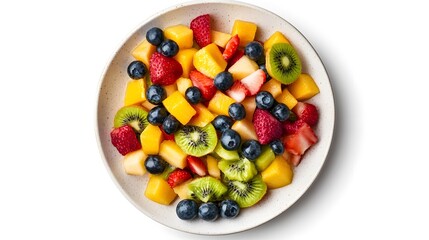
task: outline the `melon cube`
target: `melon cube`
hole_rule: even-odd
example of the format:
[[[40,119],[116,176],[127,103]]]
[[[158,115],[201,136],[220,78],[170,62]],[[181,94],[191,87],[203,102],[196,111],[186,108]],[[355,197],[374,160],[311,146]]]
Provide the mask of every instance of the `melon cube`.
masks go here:
[[[288,40],[281,32],[277,31],[271,35],[264,43],[264,50],[266,51],[271,48],[273,44],[278,43],[286,43],[290,44],[290,42]]]
[[[215,117],[203,104],[200,103],[193,106],[197,113],[194,116],[190,121],[188,124],[188,125],[192,125],[201,127],[205,127],[208,123],[212,122]]]
[[[144,165],[144,161],[146,160],[147,156],[141,149],[140,150],[134,151],[129,153],[124,156],[123,162],[123,166],[126,173],[130,175],[135,175],[142,176],[146,173],[146,169]]]
[[[193,61],[194,66],[198,71],[211,78],[213,78],[219,73],[225,70],[227,63],[224,59],[223,56],[218,47],[215,43],[212,43],[197,51],[194,56]]]
[[[173,115],[181,124],[186,125],[190,120],[196,113],[195,109],[191,106],[191,105],[179,91],[175,91],[162,102],[165,107],[169,113]]]
[[[187,164],[186,159],[187,156],[175,142],[170,140],[164,140],[160,145],[159,154],[163,159],[171,165],[177,168],[181,168],[181,169],[185,168]]]
[[[210,176],[214,177],[218,179],[222,178],[221,177],[221,172],[218,166],[218,160],[212,156],[208,155],[206,159],[208,172]]]
[[[188,27],[184,25],[174,25],[176,26],[171,26],[164,29],[164,34],[165,38],[175,41],[178,45],[180,50],[181,49],[185,49],[190,48],[193,46],[193,31]]]
[[[241,47],[245,47],[248,43],[254,40],[256,33],[257,29],[257,25],[254,23],[246,21],[239,20],[235,20],[232,30],[231,35],[233,36],[237,34],[239,34],[238,35],[240,39],[240,45]]]
[[[193,63],[193,59],[194,55],[198,50],[194,48],[190,48],[188,49],[184,49],[180,50],[174,58],[175,59],[181,64],[183,70],[182,77],[188,78],[189,76],[189,72],[194,69]]]
[[[147,101],[145,101],[141,104],[144,108],[148,110],[148,111],[157,106],[153,104],[146,100]]]
[[[289,109],[292,109],[298,102],[293,95],[289,92],[287,88],[284,88],[282,92],[276,99],[276,101],[280,103],[284,103]]]
[[[193,86],[192,81],[188,78],[181,77],[176,81],[177,89],[184,97],[185,95],[185,93],[188,88],[192,86]]]
[[[250,96],[252,97],[247,97],[240,103],[244,106],[246,113],[245,119],[246,119],[251,122],[252,122],[253,118],[253,115],[256,108],[255,96]]]
[[[141,79],[137,80],[131,80],[127,83],[125,95],[124,104],[126,106],[137,104],[144,102],[146,99],[146,94],[145,96],[146,90],[146,85],[144,79]]]
[[[259,69],[259,67],[257,63],[246,56],[244,55],[228,69],[228,73],[229,71],[233,76],[234,80],[240,80],[246,77],[254,72]]]
[[[282,87],[280,82],[273,79],[265,83],[262,87],[260,91],[266,91],[271,93],[274,98],[278,97],[282,92]]]
[[[230,34],[217,31],[213,30],[211,32],[211,38],[212,42],[219,46],[220,47],[225,48],[226,45],[231,38],[232,37]]]
[[[154,155],[159,153],[159,147],[161,143],[163,140],[163,136],[162,132],[158,126],[155,126],[151,124],[149,124],[143,131],[140,135],[140,140],[142,147],[143,152],[146,154],[150,155]]]
[[[156,46],[150,44],[145,38],[141,43],[134,48],[131,53],[134,58],[141,61],[148,67],[149,65],[149,60],[152,55],[156,50]]]
[[[294,82],[288,86],[288,89],[293,96],[299,101],[302,101],[307,100],[318,94],[320,91],[317,85],[314,80],[310,75],[303,73],[302,73],[295,82]]]
[[[252,140],[258,140],[254,127],[253,123],[250,121],[246,119],[242,119],[244,120],[235,121],[235,122],[231,128],[240,134],[242,141]]]
[[[179,197],[181,199],[192,199],[192,193],[189,189],[189,186],[188,186],[192,181],[192,179],[185,182],[174,187],[173,190]]]
[[[228,116],[228,114],[229,106],[233,103],[235,103],[235,100],[218,90],[213,97],[209,102],[208,107],[208,109],[214,113]]]
[[[177,91],[177,85],[175,84],[171,84],[169,85],[163,86],[164,89],[166,93],[166,96],[170,96],[172,94],[176,91]]]
[[[281,156],[276,156],[272,163],[261,173],[262,179],[266,184],[269,189],[273,189],[282,187],[287,185],[291,183],[292,181],[293,176],[293,172],[291,167],[285,159]]]
[[[169,205],[175,199],[177,195],[176,194],[166,181],[160,177],[155,175],[151,175],[148,182],[145,192],[145,196],[149,199],[160,204],[167,205]]]

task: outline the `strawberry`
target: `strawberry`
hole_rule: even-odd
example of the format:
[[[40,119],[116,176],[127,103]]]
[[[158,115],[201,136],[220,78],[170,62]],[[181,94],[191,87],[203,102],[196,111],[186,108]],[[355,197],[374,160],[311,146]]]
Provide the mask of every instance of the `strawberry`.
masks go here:
[[[227,69],[228,69],[238,61],[244,54],[244,50],[240,49],[237,49],[234,54],[229,60],[227,65]]]
[[[192,20],[190,24],[190,29],[193,30],[193,36],[197,44],[202,48],[211,43],[211,38],[210,19],[210,15],[208,14],[204,14],[206,15],[201,15]]]
[[[237,80],[238,81],[234,81],[234,83],[231,87],[231,88],[226,91],[227,95],[234,99],[236,102],[240,102],[244,100],[245,97],[250,95],[250,93],[249,91],[241,81]]]
[[[266,75],[264,71],[260,69],[259,69],[254,72],[246,77],[242,79],[241,78],[241,83],[249,90],[250,94],[250,96],[252,96],[258,93],[266,79]]]
[[[183,71],[181,64],[173,58],[166,57],[159,53],[155,51],[152,55],[149,62],[150,80],[151,78],[152,83],[162,85],[168,85],[172,84],[182,75]]]
[[[287,121],[283,122],[283,127],[284,133],[288,135],[293,134],[305,123],[302,119],[300,119],[293,122],[289,121]]]
[[[216,92],[216,88],[212,79],[206,76],[200,72],[196,70],[192,70],[189,74],[189,78],[190,78],[194,86],[196,86],[200,91],[202,95],[203,100],[205,101],[209,101],[213,96]]]
[[[187,165],[192,172],[200,176],[204,176],[207,175],[208,171],[206,166],[200,158],[193,156],[188,156],[187,159]]]
[[[232,58],[238,48],[239,44],[240,44],[240,40],[238,35],[236,34],[229,40],[225,47],[225,49],[223,52],[223,58],[227,61]]]
[[[302,159],[302,155],[295,155],[291,154],[290,162],[293,166],[297,167],[295,166],[298,166]]]
[[[277,120],[274,116],[271,115],[269,111],[256,108],[256,109],[253,116],[253,123],[255,130],[257,136],[260,143],[263,144],[267,144],[273,141],[282,137],[283,131],[281,122]]]
[[[310,103],[300,102],[299,101],[293,109],[293,112],[297,115],[298,119],[302,119],[305,122],[311,126],[313,126],[317,124],[319,118],[319,114],[317,109],[316,106]]]
[[[181,169],[177,169],[175,170],[169,174],[167,181],[171,188],[173,188],[188,180],[192,178],[192,176],[188,171]]]
[[[303,155],[306,150],[308,149],[318,141],[318,139],[314,132],[311,128],[310,125],[304,122],[303,124],[294,134],[286,136],[283,140],[283,143],[285,147],[286,151],[287,151],[295,155]]]
[[[125,155],[128,153],[138,150],[142,148],[140,141],[138,140],[136,135],[132,127],[128,125],[125,125],[118,128],[112,130],[110,134],[112,143],[117,149],[121,155]]]
[[[161,129],[162,135],[164,140],[170,140],[175,141],[174,134],[167,134],[162,127],[161,125],[160,127],[160,131]]]

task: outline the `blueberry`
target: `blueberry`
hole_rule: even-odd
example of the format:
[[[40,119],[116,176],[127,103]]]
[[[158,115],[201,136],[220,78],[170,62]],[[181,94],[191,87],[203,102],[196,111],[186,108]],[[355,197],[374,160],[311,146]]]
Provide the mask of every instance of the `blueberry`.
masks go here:
[[[270,146],[274,153],[274,154],[279,155],[283,153],[284,151],[284,147],[281,141],[279,140],[274,140],[274,141],[270,143]]]
[[[255,140],[248,140],[243,143],[241,147],[241,151],[244,156],[245,157],[250,160],[254,160],[260,156],[261,154],[261,146],[259,142]]]
[[[166,163],[160,156],[156,155],[150,155],[146,158],[145,163],[145,167],[148,172],[152,174],[159,174],[163,172],[164,171],[167,164]]]
[[[277,103],[279,104],[275,105],[271,111],[271,114],[275,117],[280,121],[284,121],[288,119],[290,114],[290,111],[286,105],[282,103]]]
[[[229,89],[233,84],[234,82],[232,74],[230,72],[224,71],[225,72],[221,72],[215,76],[214,80],[214,84],[218,90],[219,89],[221,91],[225,91]]]
[[[262,91],[257,94],[255,99],[257,107],[261,109],[269,109],[273,106],[275,101],[271,93],[270,93],[266,91]]]
[[[154,27],[147,31],[146,36],[147,41],[153,45],[157,46],[161,44],[161,43],[164,39],[163,31],[160,28]]]
[[[255,61],[261,61],[261,60],[264,56],[264,49],[261,43],[260,43],[256,41],[252,41],[245,46],[245,55],[246,55],[251,59]]]
[[[243,105],[239,103],[234,103],[230,105],[228,111],[230,117],[234,120],[241,120],[245,118],[246,114],[246,113],[245,109]]]
[[[166,93],[163,87],[154,84],[149,87],[146,92],[146,97],[149,102],[155,105],[159,105],[166,97]]]
[[[202,219],[208,221],[213,221],[217,219],[219,215],[219,210],[216,204],[212,202],[208,202],[206,203],[202,203],[199,208],[198,211],[198,216]]]
[[[176,209],[176,213],[179,218],[183,220],[190,220],[195,218],[198,214],[198,207],[197,203],[193,200],[187,199],[183,200],[182,200],[177,204]]]
[[[157,49],[158,52],[167,57],[171,57],[175,56],[178,52],[179,51],[179,47],[177,43],[175,41],[167,39],[160,44]]]
[[[230,129],[226,129],[228,130],[223,131],[220,139],[222,147],[226,149],[227,150],[237,150],[241,143],[241,138],[239,134],[234,130]]]
[[[265,64],[261,65],[258,67],[263,70],[265,72],[266,76],[266,81],[268,81],[272,78],[271,77],[268,72]]]
[[[220,204],[220,214],[222,218],[226,218],[229,219],[237,217],[240,211],[240,208],[236,201],[227,199],[229,200],[223,200]]]
[[[202,96],[201,92],[198,87],[193,86],[191,87],[189,87],[185,92],[185,96],[188,101],[193,104],[197,104],[198,103],[202,100]]]
[[[143,78],[147,72],[147,68],[143,62],[139,61],[133,61],[128,65],[127,72],[130,78],[135,79],[135,80]]]
[[[175,132],[179,129],[181,125],[179,121],[172,115],[170,113],[164,120],[162,124],[162,127],[166,134],[171,134]]]
[[[233,121],[230,117],[223,115],[218,115],[212,122],[212,123],[216,130],[222,132],[226,130],[231,128],[233,123]]]
[[[150,124],[157,126],[161,125],[164,121],[164,119],[168,116],[168,112],[165,108],[161,106],[158,106],[151,109],[148,114],[147,119]]]

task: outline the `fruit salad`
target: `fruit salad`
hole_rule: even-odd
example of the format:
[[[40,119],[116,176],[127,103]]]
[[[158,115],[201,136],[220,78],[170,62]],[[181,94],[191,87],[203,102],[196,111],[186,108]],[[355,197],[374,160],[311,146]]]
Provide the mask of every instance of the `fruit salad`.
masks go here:
[[[218,218],[236,218],[242,209],[251,207],[264,199],[267,191],[285,187],[293,182],[294,169],[304,160],[306,151],[318,142],[318,137],[314,131],[319,119],[318,107],[306,101],[319,93],[319,89],[313,78],[303,71],[300,57],[290,41],[280,30],[275,32],[267,39],[255,39],[258,24],[246,20],[234,19],[231,32],[221,32],[212,28],[213,18],[208,14],[195,17],[191,22],[167,27],[163,29],[154,26],[146,32],[146,38],[130,52],[135,61],[130,62],[127,69],[128,76],[123,105],[116,113],[110,135],[112,144],[123,157],[122,161],[125,172],[130,175],[142,176],[148,175],[147,186],[141,186],[147,199],[163,205],[170,205],[177,202],[176,211],[178,218],[185,220],[197,218],[212,222]]]

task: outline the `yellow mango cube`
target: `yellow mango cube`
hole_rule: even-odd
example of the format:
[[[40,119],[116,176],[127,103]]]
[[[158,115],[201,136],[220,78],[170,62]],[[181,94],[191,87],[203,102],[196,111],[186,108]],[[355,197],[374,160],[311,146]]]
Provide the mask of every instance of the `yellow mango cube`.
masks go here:
[[[246,21],[239,20],[235,20],[232,30],[231,35],[233,36],[237,34],[239,34],[238,35],[240,39],[240,45],[241,47],[245,47],[248,43],[254,40],[256,33],[257,29],[257,25],[254,23]]]
[[[165,180],[159,176],[151,175],[148,182],[145,192],[145,196],[149,199],[160,204],[167,205],[171,204],[176,197],[177,195]]]
[[[163,103],[168,112],[174,116],[181,124],[186,125],[190,120],[196,113],[195,109],[191,106],[191,105],[179,91],[175,91],[164,100],[163,99]]]
[[[218,160],[212,156],[210,155],[208,155],[206,159],[208,172],[210,176],[215,177],[215,178],[220,179],[221,177],[221,172],[218,166]]]
[[[182,77],[177,80],[176,81],[177,89],[184,97],[186,91],[189,87],[193,86],[192,81],[188,78]]]
[[[134,58],[141,61],[148,67],[149,65],[149,60],[151,56],[156,50],[156,46],[150,44],[145,38],[141,43],[134,48],[131,53]]]
[[[208,123],[212,122],[215,117],[203,104],[200,103],[193,106],[197,113],[194,116],[190,121],[188,124],[188,125],[192,125],[200,127],[205,127]]]
[[[186,159],[187,156],[175,142],[170,140],[164,140],[160,145],[159,154],[163,159],[171,165],[175,167],[180,168],[182,169],[186,167],[187,164]]]
[[[236,122],[232,125],[231,129],[235,130],[241,137],[242,141],[245,141],[253,139],[254,140],[258,140],[254,127],[253,123],[250,121],[246,119],[242,119],[244,120],[234,121]]]
[[[151,124],[149,124],[143,131],[140,135],[140,139],[142,147],[143,152],[148,155],[154,155],[159,153],[159,148],[162,141],[163,141],[163,137],[162,132],[158,126],[155,126]]]
[[[171,26],[164,29],[164,34],[165,38],[175,41],[178,45],[180,50],[181,49],[185,49],[190,48],[193,46],[193,31],[188,27],[184,25],[174,25],[176,26]]]
[[[137,80],[132,80],[128,81],[125,94],[124,105],[127,106],[136,104],[144,102],[146,99],[146,85],[144,79],[139,79]]]
[[[293,96],[299,101],[302,101],[307,100],[318,94],[320,91],[317,85],[314,80],[310,75],[303,73],[302,73],[295,82],[294,82],[288,86],[288,89]]]
[[[227,33],[220,32],[218,31],[212,30],[211,33],[211,38],[212,42],[219,46],[223,48],[225,48],[226,45],[231,38],[233,36]]]
[[[225,70],[227,63],[224,59],[223,56],[218,47],[215,43],[212,43],[202,48],[196,52],[193,58],[193,62],[194,66],[198,71],[211,78],[213,78],[219,73]]]
[[[274,98],[278,97],[282,92],[282,87],[280,82],[273,79],[267,82],[261,87],[261,91],[266,91],[271,93]]]
[[[262,179],[266,184],[269,189],[273,189],[282,187],[287,185],[291,183],[293,178],[293,172],[291,167],[285,159],[281,156],[276,156],[276,157],[270,165],[261,173]]]
[[[210,101],[209,100],[208,109],[212,112],[220,115],[224,115],[228,116],[228,114],[229,106],[233,103],[235,103],[235,100],[218,90]]]
[[[175,84],[169,84],[171,85],[163,86],[163,87],[166,93],[166,96],[170,96],[172,94],[177,91],[177,85]]]
[[[264,43],[264,50],[266,51],[271,48],[273,44],[278,43],[286,43],[290,44],[289,40],[281,33],[281,32],[277,31],[271,35]]]
[[[183,70],[182,77],[189,78],[189,72],[194,69],[193,60],[194,55],[198,50],[194,48],[190,48],[188,49],[184,49],[180,50],[174,58],[175,59],[181,64]]]
[[[140,149],[141,150],[134,151],[129,153],[125,155],[123,161],[123,165],[124,169],[127,174],[132,175],[142,176],[146,173],[146,169],[144,165],[144,163],[147,157],[147,155]]]
[[[259,69],[259,67],[257,63],[246,56],[244,55],[228,69],[228,73],[229,71],[233,76],[234,80],[240,80],[246,77],[254,72]]]
[[[285,88],[279,96],[275,98],[279,103],[283,103],[290,109],[292,109],[297,103],[298,102],[296,98],[289,92],[287,88]]]

